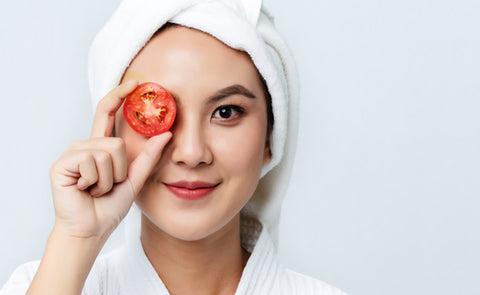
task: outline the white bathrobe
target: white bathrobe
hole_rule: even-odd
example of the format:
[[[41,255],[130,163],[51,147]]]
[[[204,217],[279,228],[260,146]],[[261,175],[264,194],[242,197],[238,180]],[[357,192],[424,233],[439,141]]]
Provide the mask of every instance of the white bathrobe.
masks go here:
[[[343,292],[321,281],[293,271],[279,263],[274,245],[267,231],[260,222],[250,218],[250,220],[242,220],[242,245],[251,255],[243,272],[235,294],[240,295],[291,295],[295,294],[302,295],[347,295]],[[139,238],[131,240],[120,248],[98,258],[95,263],[86,281],[82,294],[88,295],[168,295],[169,293],[167,289],[149,261],[144,252]],[[0,295],[14,295],[25,294],[40,262],[36,261],[21,265],[13,274],[0,291]]]

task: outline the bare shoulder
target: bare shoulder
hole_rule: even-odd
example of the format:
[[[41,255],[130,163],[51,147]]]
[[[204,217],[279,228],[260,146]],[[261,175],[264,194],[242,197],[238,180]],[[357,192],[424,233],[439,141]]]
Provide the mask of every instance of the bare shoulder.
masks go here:
[[[285,269],[283,273],[282,281],[282,285],[281,290],[286,294],[297,294],[334,295],[348,295],[348,294],[339,289],[320,280],[297,272],[290,269]]]

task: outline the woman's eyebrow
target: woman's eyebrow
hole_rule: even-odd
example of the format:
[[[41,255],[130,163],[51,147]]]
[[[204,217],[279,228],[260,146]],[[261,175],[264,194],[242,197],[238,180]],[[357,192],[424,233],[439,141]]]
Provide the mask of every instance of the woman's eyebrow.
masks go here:
[[[218,101],[228,96],[232,95],[239,94],[252,99],[256,98],[256,96],[249,90],[245,87],[241,85],[237,84],[226,87],[220,90],[208,99],[208,104],[213,103]]]

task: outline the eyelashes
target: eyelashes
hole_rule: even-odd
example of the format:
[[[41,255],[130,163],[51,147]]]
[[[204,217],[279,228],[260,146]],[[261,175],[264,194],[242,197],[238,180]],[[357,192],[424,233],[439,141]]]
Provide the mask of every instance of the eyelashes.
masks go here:
[[[236,105],[224,105],[219,107],[213,112],[212,117],[213,120],[218,120],[226,122],[234,121],[238,119],[240,119],[241,116],[245,114],[245,110],[241,107]]]

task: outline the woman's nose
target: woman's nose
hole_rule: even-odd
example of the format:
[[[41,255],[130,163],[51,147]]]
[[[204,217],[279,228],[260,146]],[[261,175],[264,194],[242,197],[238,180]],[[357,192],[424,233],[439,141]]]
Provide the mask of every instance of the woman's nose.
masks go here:
[[[171,142],[173,148],[171,156],[174,163],[178,165],[182,165],[191,168],[195,168],[197,167],[211,164],[213,160],[213,155],[209,147],[204,128],[194,120],[185,119],[176,122],[172,131],[173,135]]]

